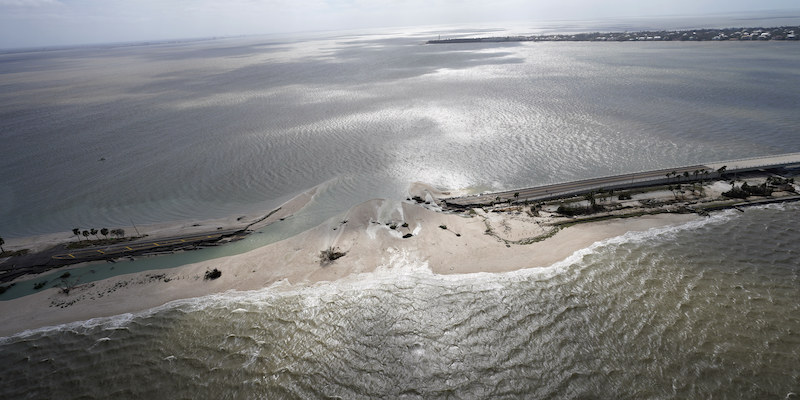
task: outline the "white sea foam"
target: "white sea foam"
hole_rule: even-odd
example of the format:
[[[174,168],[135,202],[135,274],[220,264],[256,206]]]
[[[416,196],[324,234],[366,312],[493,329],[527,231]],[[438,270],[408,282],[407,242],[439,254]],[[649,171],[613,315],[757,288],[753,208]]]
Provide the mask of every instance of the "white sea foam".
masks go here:
[[[653,240],[668,240],[681,232],[700,229],[704,227],[724,224],[742,215],[734,210],[725,210],[706,218],[694,220],[681,224],[654,228],[639,232],[629,232],[622,235],[596,242],[547,267],[524,269],[500,273],[481,272],[465,274],[442,275],[434,274],[425,260],[410,250],[387,249],[383,262],[372,272],[356,274],[331,282],[319,282],[312,284],[292,284],[285,280],[279,281],[265,288],[251,291],[229,291],[195,298],[176,300],[163,305],[139,312],[118,315],[29,330],[4,338],[0,338],[0,344],[15,338],[69,331],[80,333],[99,327],[106,330],[123,329],[132,321],[175,309],[180,309],[189,312],[210,308],[231,307],[231,313],[245,313],[249,310],[240,304],[256,305],[271,302],[281,297],[302,295],[310,308],[319,305],[321,298],[336,293],[351,292],[355,293],[387,285],[394,285],[422,280],[435,285],[456,285],[467,284],[501,288],[507,282],[527,280],[545,281],[573,270],[582,270],[584,258],[600,251],[629,243],[638,244]],[[389,216],[397,211],[397,207],[383,206],[380,213]],[[759,206],[759,208],[781,210],[784,204]],[[390,229],[382,224],[370,224],[368,229]]]
[[[598,247],[610,245],[617,245],[627,243],[640,243],[651,240],[657,239],[662,240],[665,238],[670,238],[681,232],[695,230],[708,226],[724,224],[733,219],[738,217],[738,213],[732,210],[725,210],[702,219],[698,219],[675,225],[651,228],[645,231],[634,232],[628,232],[622,235],[596,243]]]
[[[23,331],[19,333],[6,337],[0,337],[0,345],[13,338],[20,338],[66,332],[82,333],[97,328],[107,330],[126,329],[126,325],[135,318],[145,314],[150,315],[155,309],[144,311],[140,313],[126,313],[108,317],[100,317],[82,321],[77,321],[58,325],[42,327]]]

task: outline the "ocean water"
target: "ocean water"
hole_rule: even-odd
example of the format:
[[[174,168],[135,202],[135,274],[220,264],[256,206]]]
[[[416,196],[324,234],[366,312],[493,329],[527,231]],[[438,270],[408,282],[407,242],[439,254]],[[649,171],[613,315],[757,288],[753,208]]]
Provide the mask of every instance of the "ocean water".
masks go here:
[[[6,238],[69,231],[75,227],[109,227],[222,217],[270,210],[300,192],[324,183],[333,200],[317,206],[320,221],[374,197],[403,198],[409,182],[421,181],[445,188],[480,192],[742,157],[799,151],[800,53],[795,42],[717,43],[539,43],[423,45],[437,33],[419,32],[302,39],[248,38],[143,46],[116,46],[0,54],[0,235]]]
[[[0,53],[0,235],[6,238],[95,227],[213,218],[271,209],[304,190],[322,184],[319,197],[290,224],[266,228],[263,244],[303,230],[373,197],[404,198],[410,181],[476,192],[743,157],[800,151],[800,54],[797,43],[525,43],[430,46],[421,43],[438,35],[464,32],[419,31],[295,38],[244,38],[137,46],[115,46]],[[800,289],[798,251],[800,205],[784,205],[717,214],[699,223],[617,238],[590,247],[549,268],[502,274],[435,276],[421,260],[383,248],[386,264],[375,273],[312,286],[278,286],[256,291],[188,299],[145,312],[59,326],[0,339],[0,398],[371,398],[794,398],[800,391]]]
[[[498,274],[439,276],[431,273],[424,261],[396,251],[385,250],[385,262],[377,272],[310,286],[279,285],[259,291],[217,295],[171,303],[154,310],[39,330],[0,340],[0,391],[4,398],[447,398],[777,398],[791,398],[800,391],[800,303],[800,267],[797,263],[800,205],[785,205],[720,213],[702,221],[623,236],[596,244],[549,268]]]

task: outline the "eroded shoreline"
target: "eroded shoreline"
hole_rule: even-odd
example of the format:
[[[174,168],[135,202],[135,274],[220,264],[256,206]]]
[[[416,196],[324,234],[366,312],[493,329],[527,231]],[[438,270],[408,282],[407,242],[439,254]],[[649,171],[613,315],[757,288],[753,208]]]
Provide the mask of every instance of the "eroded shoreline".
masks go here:
[[[434,274],[496,273],[550,266],[595,243],[632,232],[639,232],[661,227],[685,224],[705,217],[685,210],[688,205],[698,205],[698,194],[718,200],[707,204],[729,204],[730,200],[719,198],[722,191],[732,187],[726,182],[718,181],[693,188],[661,188],[633,193],[630,199],[613,200],[613,194],[595,195],[594,200],[604,205],[604,211],[590,216],[565,216],[559,206],[584,207],[590,205],[592,199],[577,197],[549,203],[525,204],[503,203],[451,212],[443,211],[438,200],[446,194],[422,184],[413,184],[406,201],[378,199],[359,204],[340,216],[295,236],[242,254],[200,262],[166,270],[143,272],[115,277],[74,287],[68,293],[52,288],[21,298],[0,302],[0,310],[6,323],[0,329],[0,337],[31,329],[146,310],[175,300],[199,297],[232,290],[243,291],[262,289],[281,281],[300,285],[336,280],[355,274],[371,272],[384,263],[389,255],[399,251],[424,261]],[[320,251],[333,248],[345,256],[330,262],[323,262]],[[205,279],[205,273],[214,269],[221,271],[221,277],[212,280]],[[790,199],[790,194],[779,194],[783,198]]]

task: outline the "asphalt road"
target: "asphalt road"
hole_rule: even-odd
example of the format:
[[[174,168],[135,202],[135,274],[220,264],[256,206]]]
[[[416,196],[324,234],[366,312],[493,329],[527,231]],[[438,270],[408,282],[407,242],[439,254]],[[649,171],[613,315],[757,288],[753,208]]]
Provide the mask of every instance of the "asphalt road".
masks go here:
[[[174,248],[184,244],[188,245],[203,242],[212,242],[240,231],[242,229],[232,229],[230,230],[222,230],[210,233],[162,238],[146,241],[128,242],[110,245],[78,249],[59,254],[52,255],[52,258],[58,260],[71,260],[86,259],[109,258],[117,256],[123,256],[127,254],[140,254],[148,250],[157,251],[168,248]]]
[[[517,200],[523,201],[527,200],[532,201],[542,200],[572,194],[578,194],[603,188],[607,189],[623,186],[634,186],[643,185],[661,180],[672,180],[679,182],[696,178],[693,171],[701,171],[697,178],[704,178],[702,171],[708,170],[715,173],[711,168],[703,165],[695,165],[693,166],[657,170],[628,174],[596,178],[556,184],[470,196],[451,198],[445,199],[446,204],[458,206],[481,205],[490,204],[500,198],[500,201]],[[681,176],[680,180],[673,178],[668,179],[667,174],[674,172]],[[688,172],[689,178],[682,177],[683,172]],[[514,195],[518,193],[518,198]]]

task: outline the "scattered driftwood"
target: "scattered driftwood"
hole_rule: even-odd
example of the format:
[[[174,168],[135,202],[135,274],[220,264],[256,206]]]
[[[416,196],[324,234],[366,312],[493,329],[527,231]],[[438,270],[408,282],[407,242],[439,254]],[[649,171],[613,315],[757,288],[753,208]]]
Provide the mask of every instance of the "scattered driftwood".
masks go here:
[[[69,295],[70,291],[71,291],[77,287],[79,283],[79,279],[78,278],[71,280],[65,279],[62,274],[61,283],[59,284],[60,292],[65,295]],[[69,273],[65,273],[65,275],[67,274]]]
[[[214,270],[206,271],[205,274],[204,279],[207,280],[213,280],[219,278],[221,275],[221,271],[220,271],[216,268],[212,269]]]
[[[326,249],[321,251],[319,257],[321,266],[327,265],[340,258],[346,255],[346,252],[342,252],[336,247],[331,246]]]

